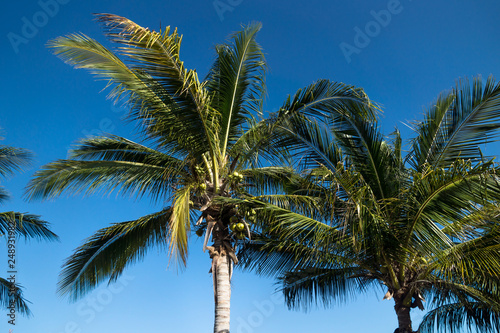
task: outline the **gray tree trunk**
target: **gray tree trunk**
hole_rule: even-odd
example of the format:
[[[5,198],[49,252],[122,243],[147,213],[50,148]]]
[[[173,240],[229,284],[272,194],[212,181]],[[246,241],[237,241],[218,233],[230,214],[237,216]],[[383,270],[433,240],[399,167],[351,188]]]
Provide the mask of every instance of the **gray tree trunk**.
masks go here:
[[[217,261],[212,274],[216,274],[214,281],[215,285],[215,314],[214,333],[230,333],[230,300],[231,292],[229,268],[230,262],[230,258],[223,253],[212,259]]]

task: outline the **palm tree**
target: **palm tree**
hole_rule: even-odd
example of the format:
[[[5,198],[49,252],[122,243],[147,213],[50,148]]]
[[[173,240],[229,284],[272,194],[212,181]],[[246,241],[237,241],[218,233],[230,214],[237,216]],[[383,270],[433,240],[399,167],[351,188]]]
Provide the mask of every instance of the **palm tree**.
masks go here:
[[[354,294],[381,287],[385,293],[384,299],[393,299],[398,322],[398,333],[413,332],[410,312],[412,308],[424,309],[424,299],[429,309],[416,332],[461,332],[462,327],[475,328],[482,332],[497,332],[500,328],[500,224],[500,166],[490,158],[482,155],[479,145],[493,141],[497,137],[500,124],[500,86],[490,77],[484,82],[478,77],[471,83],[462,80],[452,91],[441,94],[427,112],[423,121],[414,124],[415,137],[409,142],[409,152],[403,157],[402,140],[397,130],[388,137],[382,135],[376,122],[367,121],[355,115],[330,118],[329,126],[300,118],[292,119],[282,130],[282,137],[295,147],[295,153],[302,158],[303,177],[295,176],[286,187],[288,200],[271,201],[272,197],[263,206],[276,221],[245,247],[241,260],[244,267],[277,277],[289,308],[306,308],[316,304],[329,305],[347,300]]]
[[[287,149],[272,142],[277,139],[269,134],[284,120],[297,112],[312,117],[331,112],[344,113],[351,107],[369,115],[371,109],[363,91],[343,84],[322,80],[298,92],[288,103],[288,108],[267,119],[261,119],[266,65],[262,50],[255,40],[261,24],[251,24],[231,36],[230,42],[215,47],[216,58],[204,81],[200,82],[196,71],[186,69],[179,57],[181,37],[175,29],[166,28],[157,32],[144,28],[125,18],[108,14],[99,14],[96,19],[103,24],[106,36],[119,45],[114,53],[96,41],[82,34],[75,34],[53,40],[49,44],[63,60],[78,68],[86,68],[115,87],[109,93],[116,99],[124,98],[130,108],[129,118],[136,122],[143,139],[141,144],[115,135],[81,140],[70,153],[70,159],[50,163],[37,172],[28,187],[28,195],[32,198],[46,198],[60,195],[64,191],[89,194],[99,190],[106,192],[115,190],[140,197],[149,195],[155,202],[170,203],[159,211],[132,221],[117,223],[99,230],[72,254],[64,265],[58,291],[77,299],[105,280],[114,281],[128,265],[142,258],[150,247],[168,248],[170,258],[175,258],[184,266],[188,256],[188,238],[194,221],[194,228],[199,235],[205,234],[204,249],[208,249],[211,258],[215,297],[215,319],[214,332],[229,332],[230,282],[233,264],[237,263],[236,246],[250,236],[250,227],[246,221],[252,221],[253,208],[245,202],[254,183],[270,178],[269,183],[288,172],[287,168],[271,167]],[[240,207],[234,202],[235,198],[243,198]],[[207,246],[211,236],[212,244]]]
[[[48,222],[41,220],[39,216],[10,211],[0,213],[0,236],[4,236],[7,243],[6,261],[11,265],[9,271],[14,271],[16,264],[15,248],[16,244],[16,237],[21,236],[27,239],[32,238],[36,239],[57,240],[57,236],[53,232],[48,229]],[[28,316],[31,314],[26,301],[23,296],[21,286],[15,282],[15,273],[13,273],[14,278],[9,277],[6,279],[0,277],[0,306],[14,313],[17,312]],[[0,176],[5,177],[10,175],[28,164],[31,155],[27,150],[4,145],[0,145]],[[0,204],[9,198],[8,192],[0,185]]]

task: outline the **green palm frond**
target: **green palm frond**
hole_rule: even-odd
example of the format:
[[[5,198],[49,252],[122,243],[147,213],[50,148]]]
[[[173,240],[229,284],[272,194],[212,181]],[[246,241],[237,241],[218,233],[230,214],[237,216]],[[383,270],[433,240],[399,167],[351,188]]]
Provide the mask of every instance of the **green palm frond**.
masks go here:
[[[277,119],[282,119],[284,115],[292,116],[301,114],[309,118],[312,117],[318,119],[327,119],[333,115],[342,115],[346,116],[355,115],[360,117],[364,116],[368,119],[375,120],[378,112],[378,107],[369,99],[362,89],[346,84],[322,79],[296,92],[293,98],[289,96],[279,111]]]
[[[170,247],[170,256],[178,260],[186,266],[188,251],[188,236],[190,229],[190,193],[192,189],[189,185],[180,189],[175,193],[175,197],[173,201],[172,213],[170,219],[170,226],[171,226],[169,235]]]
[[[457,160],[454,164],[450,165],[449,170],[439,169],[428,169],[422,174],[418,173],[414,174],[414,182],[412,190],[413,196],[409,206],[412,218],[406,228],[406,241],[412,240],[421,245],[441,246],[445,244],[450,245],[451,240],[443,234],[442,228],[448,226],[450,222],[462,219],[467,213],[475,210],[478,205],[485,205],[489,200],[500,200],[500,192],[496,175],[496,169],[492,163],[486,163],[474,166],[462,160]],[[431,248],[429,252],[434,252],[437,248]],[[438,243],[438,239],[443,242]],[[430,239],[434,240],[429,243]]]
[[[21,286],[13,284],[6,279],[0,278],[0,307],[6,309],[13,306],[16,312],[18,312],[26,316],[31,316],[31,312],[28,306],[28,302],[23,296]]]
[[[331,251],[327,244],[329,242],[324,240],[322,246],[318,246],[318,243],[313,241],[307,242],[303,238],[289,239],[283,239],[278,232],[263,234],[255,233],[252,242],[244,244],[239,254],[240,261],[244,269],[254,270],[256,272],[268,276],[276,277],[301,268],[319,266],[325,267],[334,263],[337,265],[341,263],[346,266],[351,266],[354,264],[346,244],[350,240],[343,238],[344,246],[337,246],[335,252]],[[332,239],[330,243],[334,243],[335,239],[340,240],[337,233]]]
[[[172,214],[172,209],[167,208],[159,212],[142,217],[136,220],[112,224],[111,226],[100,229],[79,247],[74,252],[66,261],[63,266],[58,285],[60,294],[68,295],[75,300],[83,296],[106,279],[110,283],[116,280],[127,266],[143,258],[147,251],[154,246],[164,247],[168,246],[168,236],[171,231],[170,219]]]
[[[133,161],[111,160],[92,161],[60,160],[46,165],[42,170],[37,171],[27,187],[27,195],[30,199],[47,198],[59,196],[65,191],[75,194],[83,193],[88,195],[100,190],[108,193],[117,190],[124,194],[142,196],[147,193],[151,196],[153,200],[167,197],[170,192],[169,184],[178,177],[184,174],[185,170],[179,169],[177,161],[173,161],[172,165],[157,165]],[[164,161],[172,162],[167,156]]]
[[[279,280],[278,285],[281,285],[285,298],[285,302],[289,308],[308,310],[312,306],[318,306],[320,302],[324,307],[330,307],[336,302],[339,304],[354,298],[359,293],[365,292],[373,280],[364,278],[366,271],[356,267],[339,267],[337,268],[331,267],[327,269],[315,268],[303,268],[298,270],[285,273]]]
[[[182,93],[186,86],[194,86],[200,89],[197,93],[203,95],[203,91],[199,86],[195,73],[184,69],[178,59],[178,49],[180,45],[180,38],[175,31],[171,37],[167,31],[163,37],[164,47],[174,53],[164,57],[170,57],[170,61],[160,66],[164,72],[162,77],[146,71],[142,68],[134,68],[134,62],[140,60],[134,58],[131,64],[125,63],[115,54],[96,41],[82,34],[76,34],[58,38],[49,42],[49,46],[55,49],[55,54],[68,63],[78,68],[86,68],[98,77],[105,80],[114,87],[109,96],[118,99],[124,96],[132,110],[131,118],[141,121],[140,125],[148,136],[169,149],[175,149],[185,153],[197,149],[202,152],[206,150],[208,143],[206,133],[199,130],[207,123],[204,96],[197,96],[195,101],[190,94]],[[121,35],[125,38],[130,38],[130,50],[136,49],[142,45],[145,53],[149,44],[140,44],[137,34],[141,34],[142,28],[129,21],[119,24],[111,24],[111,30],[120,29],[126,29]],[[162,52],[157,48],[164,49],[153,43],[150,50],[153,53]],[[107,17],[111,22],[120,21],[120,17]],[[164,81],[172,80],[170,88]],[[137,29],[136,35],[128,30]],[[100,20],[105,20],[107,16],[101,16]],[[126,46],[120,49],[127,51]],[[194,88],[189,91],[194,93]]]
[[[253,117],[247,117],[247,123],[248,127],[237,139],[230,147],[230,151],[228,153],[233,159],[237,159],[242,167],[258,167],[262,166],[262,160],[267,161],[273,165],[284,165],[288,164],[287,147],[278,144],[280,137],[276,133],[279,124],[277,121],[269,119],[258,121]]]
[[[399,169],[398,161],[393,151],[380,132],[378,125],[362,117],[350,116],[335,116],[332,121],[331,130],[338,143],[345,157],[349,159],[356,171],[363,177],[364,181],[370,188],[376,198],[381,199],[392,197],[396,184],[399,180],[394,172],[395,169]]]
[[[299,161],[304,168],[315,168],[323,166],[334,172],[337,168],[337,164],[343,162],[343,157],[339,147],[332,139],[323,124],[318,123],[316,119],[307,119],[301,115],[292,118],[278,129],[274,134],[280,139],[273,143],[284,147],[289,147],[290,152],[295,160]]]
[[[435,106],[430,109],[425,120],[417,125],[416,130],[417,137],[414,139],[412,149],[409,156],[411,165],[417,170],[421,170],[425,163],[438,167],[443,167],[459,158],[480,161],[483,157],[478,147],[483,144],[494,141],[498,135],[498,129],[500,125],[500,84],[494,82],[494,78],[490,77],[483,83],[482,77],[475,77],[471,85],[467,80],[459,81],[451,93],[441,95],[438,99]]]
[[[24,149],[18,148],[2,145],[0,145],[0,176],[4,177],[13,173],[28,165],[32,155],[30,152]]]
[[[211,107],[219,111],[220,115],[220,134],[221,154],[226,155],[226,149],[236,142],[241,134],[242,126],[246,126],[247,119],[253,113],[261,113],[263,95],[265,90],[265,83],[264,79],[266,68],[265,58],[261,48],[255,40],[257,34],[261,27],[260,22],[244,26],[241,31],[231,36],[232,43],[216,46],[216,60],[206,79],[206,86],[211,98]]]
[[[458,303],[447,304],[434,309],[428,312],[424,317],[418,328],[418,332],[423,333],[433,333],[437,331],[445,333],[456,333],[463,332],[465,328],[470,332],[477,332],[492,333],[500,331],[500,310],[492,311],[491,305],[485,304],[478,302],[470,302],[466,304]]]
[[[241,173],[245,176],[245,180],[248,188],[247,190],[250,194],[258,196],[264,193],[296,193],[302,186],[303,178],[290,167],[270,166],[268,167],[262,167],[242,170]]]
[[[7,190],[2,186],[0,186],[0,203],[2,203],[7,200],[8,200],[10,196]]]
[[[134,108],[133,117],[146,122],[147,133],[156,138],[164,145],[168,145],[177,149],[181,147],[194,154],[199,154],[215,150],[214,124],[215,118],[214,110],[208,107],[209,100],[205,90],[199,80],[196,71],[186,69],[179,56],[182,37],[175,28],[172,32],[170,27],[165,27],[163,31],[156,32],[142,27],[126,18],[109,14],[97,14],[97,20],[103,25],[106,35],[114,42],[120,44],[118,52],[130,60],[130,68],[134,71],[144,73],[149,79],[151,89],[164,100],[168,101],[167,106],[160,109],[147,105],[147,99],[143,105],[131,104]],[[176,144],[171,144],[172,139]]]
[[[10,230],[14,225],[14,229],[16,236],[24,236],[26,239],[31,238],[39,240],[43,239],[46,240],[58,240],[58,236],[48,229],[49,223],[43,220],[42,221],[38,215],[26,214],[15,212],[2,212],[0,215],[0,235],[8,235]]]

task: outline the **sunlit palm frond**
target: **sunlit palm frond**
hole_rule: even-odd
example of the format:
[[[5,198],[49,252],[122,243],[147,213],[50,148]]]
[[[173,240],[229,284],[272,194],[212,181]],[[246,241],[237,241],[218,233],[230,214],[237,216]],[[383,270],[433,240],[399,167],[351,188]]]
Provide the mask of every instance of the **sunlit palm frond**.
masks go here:
[[[261,27],[260,22],[244,26],[241,31],[231,35],[231,43],[216,46],[217,58],[206,79],[207,90],[212,97],[211,107],[219,111],[220,115],[220,136],[221,154],[225,155],[228,148],[237,141],[244,128],[248,128],[247,120],[252,114],[261,113],[263,96],[265,89],[265,80],[266,62],[261,48],[255,40],[257,34]]]
[[[245,176],[246,187],[248,192],[254,195],[259,195],[263,193],[293,193],[302,188],[301,183],[303,182],[303,178],[295,172],[293,168],[276,166],[270,166],[268,167],[246,169],[240,172]]]
[[[80,193],[90,194],[100,190],[107,193],[117,190],[125,194],[141,196],[147,193],[151,196],[153,200],[167,197],[171,190],[170,184],[178,178],[186,173],[183,163],[166,155],[153,152],[145,148],[129,145],[130,151],[115,150],[119,147],[123,147],[122,143],[105,139],[90,139],[82,142],[82,146],[76,149],[71,153],[76,157],[81,158],[98,157],[102,159],[95,161],[61,160],[49,164],[37,171],[27,187],[27,195],[30,199],[55,197],[66,191],[73,194]],[[101,144],[112,149],[106,152],[98,150]]]
[[[7,190],[2,186],[0,186],[0,204],[9,199],[10,196]]]
[[[336,142],[332,140],[332,136],[327,131],[325,125],[314,119],[308,119],[301,115],[297,115],[281,125],[273,134],[279,138],[273,143],[279,146],[288,147],[289,152],[291,153],[297,164],[303,168],[315,168],[324,166],[333,172],[337,169],[337,164],[343,162],[343,156]]]
[[[216,115],[213,108],[208,107],[209,100],[195,70],[187,70],[179,57],[182,38],[175,29],[173,30],[168,26],[158,32],[145,28],[126,18],[117,15],[107,14],[96,14],[97,20],[104,26],[105,34],[114,42],[120,44],[117,52],[123,55],[130,60],[129,66],[133,71],[143,73],[149,78],[151,90],[163,99],[168,101],[174,107],[162,108],[150,107],[146,105],[132,104],[133,108],[132,117],[146,122],[146,131],[149,135],[157,138],[160,143],[167,144],[173,139],[176,144],[172,146],[178,149],[182,147],[193,154],[197,154],[214,149],[214,123]]]
[[[172,213],[170,219],[170,226],[171,226],[169,234],[170,248],[170,256],[185,265],[187,260],[188,250],[188,237],[190,230],[190,198],[191,186],[186,186],[177,190],[173,202]]]

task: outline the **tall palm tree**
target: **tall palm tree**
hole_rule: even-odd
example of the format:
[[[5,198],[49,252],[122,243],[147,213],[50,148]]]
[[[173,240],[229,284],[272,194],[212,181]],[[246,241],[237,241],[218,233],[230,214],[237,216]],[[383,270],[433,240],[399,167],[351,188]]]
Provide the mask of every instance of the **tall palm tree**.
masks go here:
[[[32,198],[58,197],[63,191],[90,194],[98,190],[107,192],[115,190],[140,197],[149,195],[154,201],[169,203],[159,211],[132,221],[117,223],[99,230],[71,255],[64,265],[59,291],[76,299],[105,280],[115,281],[128,265],[142,258],[152,246],[169,247],[169,255],[185,266],[188,254],[188,237],[193,224],[198,234],[205,234],[204,249],[208,249],[212,264],[215,298],[215,319],[214,332],[229,332],[230,282],[233,264],[237,262],[236,249],[238,242],[250,237],[250,228],[246,220],[251,222],[253,210],[244,200],[239,207],[232,199],[251,196],[249,188],[272,174],[270,181],[289,172],[286,168],[270,167],[287,148],[272,143],[276,138],[270,135],[282,120],[299,113],[312,117],[332,112],[345,113],[348,108],[358,109],[360,113],[371,114],[371,107],[362,90],[339,83],[322,80],[302,90],[289,100],[287,109],[267,119],[261,119],[266,65],[262,50],[255,40],[261,24],[251,24],[231,36],[229,43],[215,46],[216,58],[204,81],[200,82],[196,71],[186,69],[179,57],[181,37],[175,29],[166,28],[157,32],[144,28],[125,18],[108,14],[99,14],[96,19],[104,26],[106,36],[119,46],[114,52],[84,34],[75,34],[53,40],[50,45],[63,60],[78,68],[86,68],[113,86],[111,97],[125,99],[130,109],[129,119],[136,122],[143,139],[141,144],[115,135],[82,140],[70,153],[70,158],[50,163],[37,172],[28,187],[28,195]]]
[[[13,271],[16,266],[16,255],[15,257],[16,238],[20,236],[27,239],[32,238],[36,239],[57,240],[57,236],[53,232],[48,229],[48,223],[40,219],[40,217],[35,215],[10,211],[0,213],[0,236],[4,236],[7,244],[6,261],[11,268],[6,271]],[[26,301],[23,296],[21,287],[15,280],[9,277],[6,279],[0,277],[0,307],[29,316],[31,313]],[[31,155],[27,150],[4,145],[0,145],[0,177],[6,177],[19,170],[28,164]],[[9,195],[3,186],[0,186],[0,204],[8,199]],[[15,272],[12,274],[15,279]]]
[[[346,301],[351,295],[368,291],[373,287],[381,287],[386,293],[383,299],[393,299],[398,322],[397,333],[413,333],[410,309],[415,308],[424,309],[424,299],[428,310],[417,332],[461,332],[462,327],[475,328],[482,332],[497,332],[500,328],[500,176],[500,166],[490,158],[482,155],[479,145],[494,141],[500,126],[500,86],[490,77],[484,83],[480,77],[470,81],[462,81],[450,92],[441,94],[427,112],[423,121],[414,124],[415,137],[409,142],[409,152],[403,157],[402,138],[397,130],[388,137],[382,135],[377,124],[355,116],[330,118],[329,126],[298,117],[282,127],[282,137],[294,146],[305,170],[305,176],[292,178],[287,187],[288,195],[281,196],[295,200],[268,201],[265,207],[275,222],[244,248],[243,265],[260,273],[277,276],[289,308],[307,308],[315,304],[331,305],[337,301]],[[304,211],[307,206],[312,212]]]

